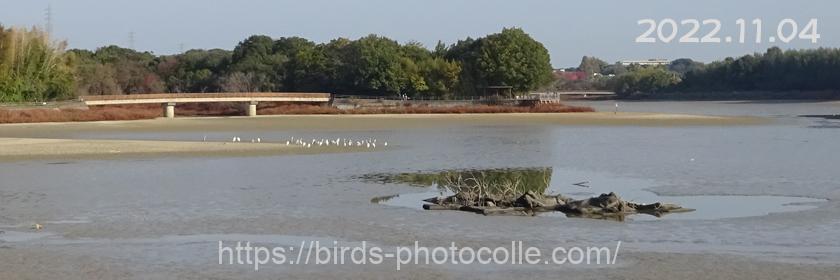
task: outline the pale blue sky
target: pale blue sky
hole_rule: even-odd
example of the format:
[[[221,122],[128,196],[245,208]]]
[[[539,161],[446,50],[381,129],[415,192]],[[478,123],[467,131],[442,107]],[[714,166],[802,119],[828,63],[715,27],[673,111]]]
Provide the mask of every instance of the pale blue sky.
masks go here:
[[[384,35],[403,42],[414,40],[431,47],[439,40],[451,43],[468,36],[479,37],[512,26],[521,27],[546,46],[551,54],[553,64],[558,67],[575,66],[583,55],[594,55],[611,62],[623,59],[667,58],[693,57],[703,62],[760,51],[772,46],[768,43],[670,44],[640,44],[633,42],[645,29],[635,23],[642,18],[706,19],[715,17],[724,23],[720,35],[737,37],[736,18],[762,18],[765,25],[764,34],[776,34],[776,25],[782,18],[793,18],[801,27],[811,18],[818,18],[821,37],[818,45],[802,40],[780,45],[784,48],[840,47],[840,24],[837,13],[840,9],[840,1],[779,1],[775,0],[727,1],[720,0],[686,1],[601,0],[597,1],[479,0],[430,0],[416,1],[384,0],[347,0],[339,1],[311,0],[292,1],[246,0],[148,0],[138,1],[112,0],[106,1],[84,0],[65,1],[51,0],[0,0],[0,23],[7,25],[43,25],[46,6],[52,4],[54,33],[59,38],[68,40],[71,47],[93,49],[107,44],[128,45],[130,32],[134,32],[135,48],[162,54],[178,52],[182,43],[185,48],[219,48],[232,49],[236,43],[252,34],[265,34],[273,37],[298,36],[321,42],[338,37],[356,38],[372,33]]]

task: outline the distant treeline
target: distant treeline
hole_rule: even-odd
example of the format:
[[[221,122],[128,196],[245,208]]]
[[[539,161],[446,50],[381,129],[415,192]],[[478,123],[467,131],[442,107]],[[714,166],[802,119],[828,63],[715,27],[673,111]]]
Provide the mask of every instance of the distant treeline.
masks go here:
[[[828,49],[824,48],[807,50],[790,50],[784,51],[774,46],[762,54],[747,55],[736,59],[728,58],[722,61],[712,63],[687,72],[678,85],[670,91],[700,92],[705,91],[731,92],[736,91],[787,91],[791,92],[806,91],[840,90],[840,49]]]
[[[488,86],[508,86],[514,92],[528,92],[552,82],[550,59],[546,48],[519,28],[511,28],[477,39],[468,38],[448,46],[440,43],[431,50],[416,42],[402,43],[380,36],[371,35],[355,40],[341,38],[319,44],[297,37],[275,39],[265,36],[252,36],[241,42],[232,50],[190,50],[180,54],[159,56],[116,46],[103,47],[96,50],[64,50],[64,44],[52,44],[43,32],[36,30],[10,30],[1,34],[33,34],[43,37],[37,41],[46,46],[35,52],[21,52],[33,57],[21,59],[26,63],[33,61],[38,63],[33,69],[56,69],[57,72],[37,73],[26,69],[0,72],[0,101],[25,101],[67,98],[78,95],[136,94],[168,92],[256,92],[260,91],[305,92],[323,92],[377,96],[400,96],[434,98],[450,98],[460,95],[472,95],[485,92]],[[0,57],[0,65],[7,65],[5,54],[9,44],[0,44],[4,56]],[[10,64],[20,64],[19,60],[12,60]],[[43,62],[42,56],[52,57]]]
[[[554,89],[588,89],[613,90],[622,98],[652,98],[721,99],[740,98],[744,99],[757,98],[782,99],[811,98],[840,98],[840,49],[828,48],[784,51],[774,46],[765,53],[758,53],[737,58],[727,58],[722,61],[705,64],[688,59],[678,59],[665,66],[649,66],[608,64],[596,58],[585,56],[577,70],[587,72],[587,79],[573,82],[560,80],[555,83]]]
[[[612,90],[624,98],[840,98],[840,49],[782,50],[775,47],[762,54],[756,54],[705,64],[688,59],[679,59],[666,66],[652,67],[633,65],[609,64],[595,57],[584,57],[579,67],[568,70],[585,72],[585,80],[567,80],[553,76],[548,51],[521,29],[512,28],[477,39],[468,38],[451,45],[439,43],[431,50],[416,42],[402,44],[385,37],[371,35],[354,40],[339,38],[326,43],[317,43],[298,37],[271,38],[266,36],[252,36],[239,43],[233,50],[191,50],[175,55],[158,55],[115,46],[102,47],[94,51],[76,49],[65,51],[66,43],[52,41],[46,33],[37,29],[4,28],[0,25],[0,102],[40,101],[72,98],[79,95],[93,95],[196,92],[255,92],[260,91],[315,92],[373,96],[405,96],[415,98],[448,98],[512,92],[521,93],[537,90]]]

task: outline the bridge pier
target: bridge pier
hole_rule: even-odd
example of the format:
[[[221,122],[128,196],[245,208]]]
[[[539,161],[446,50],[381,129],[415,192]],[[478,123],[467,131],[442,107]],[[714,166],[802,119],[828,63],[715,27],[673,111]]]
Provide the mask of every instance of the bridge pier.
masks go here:
[[[175,107],[176,103],[172,102],[168,102],[170,103],[164,103],[163,106],[164,112],[164,116],[167,118],[174,118],[175,116]]]
[[[251,101],[248,105],[248,116],[251,117],[257,116],[257,106],[259,102],[255,101]]]

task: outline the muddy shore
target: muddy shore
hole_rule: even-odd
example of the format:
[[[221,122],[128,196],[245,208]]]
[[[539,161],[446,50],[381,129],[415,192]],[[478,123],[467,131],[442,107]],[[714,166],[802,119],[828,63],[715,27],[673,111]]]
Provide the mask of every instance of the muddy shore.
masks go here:
[[[145,132],[179,132],[212,131],[282,129],[305,130],[359,130],[433,127],[459,125],[540,125],[550,124],[574,126],[720,126],[768,124],[771,120],[758,117],[745,117],[623,112],[616,114],[609,112],[593,112],[589,113],[521,113],[479,114],[424,114],[382,115],[280,115],[249,117],[202,117],[125,121],[114,121],[67,123],[5,124],[0,125],[0,137],[8,137],[63,138],[71,134],[90,132],[117,132],[124,131]]]

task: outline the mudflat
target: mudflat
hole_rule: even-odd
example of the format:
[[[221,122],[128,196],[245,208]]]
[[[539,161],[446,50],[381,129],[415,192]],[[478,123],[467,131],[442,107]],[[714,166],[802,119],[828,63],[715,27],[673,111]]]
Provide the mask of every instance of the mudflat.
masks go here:
[[[0,137],[44,137],[61,138],[72,133],[95,132],[110,132],[131,131],[135,132],[158,131],[168,132],[173,131],[223,131],[249,129],[253,130],[276,129],[358,130],[431,127],[446,125],[482,124],[503,125],[540,125],[551,124],[577,126],[703,126],[730,125],[752,125],[769,123],[771,120],[759,117],[745,117],[626,112],[592,112],[590,113],[511,113],[489,114],[387,114],[365,115],[278,115],[251,117],[204,117],[146,120],[61,123],[7,124],[0,126]]]
[[[0,155],[24,161],[3,162],[0,203],[0,279],[118,279],[309,279],[313,278],[464,279],[480,273],[488,278],[638,279],[837,279],[836,242],[837,193],[830,183],[829,164],[786,166],[807,171],[792,174],[789,183],[751,182],[775,169],[762,165],[757,169],[737,169],[748,164],[728,155],[745,150],[744,159],[768,154],[795,141],[779,141],[763,150],[754,144],[731,143],[731,138],[783,134],[792,130],[811,134],[819,131],[760,117],[719,117],[702,115],[606,112],[557,114],[370,115],[326,115],[167,119],[105,122],[0,125]],[[646,178],[678,178],[684,181],[668,181],[663,191],[679,194],[710,194],[731,192],[750,195],[794,195],[830,198],[816,210],[723,220],[670,220],[624,223],[543,217],[486,217],[462,213],[433,213],[369,203],[376,196],[417,192],[413,186],[372,184],[352,178],[371,172],[406,172],[452,167],[458,168],[547,165],[563,167],[563,162],[573,162],[575,167],[638,174]],[[286,246],[289,237],[366,241],[386,247],[409,246],[417,239],[427,246],[447,246],[451,241],[466,246],[505,246],[515,239],[540,248],[587,245],[610,246],[621,239],[620,262],[614,266],[422,266],[410,266],[397,273],[391,265],[270,266],[255,272],[251,266],[218,265],[217,240],[268,240]],[[394,145],[369,153],[339,153],[326,155],[236,158],[246,156],[342,152],[346,149],[287,146],[275,138],[252,144],[247,136],[270,132],[280,135],[296,135],[388,138]],[[810,145],[821,151],[811,159],[833,163],[833,145],[810,137]],[[43,158],[121,159],[126,156],[149,156],[149,160],[76,161],[59,164],[37,160]],[[623,126],[630,137],[616,141],[604,136],[613,131],[588,126]],[[702,126],[728,126],[709,141],[684,142],[710,133]],[[164,139],[183,131],[188,141],[136,140],[135,134]],[[650,130],[683,140],[651,144]],[[242,134],[244,142],[230,143],[217,135]],[[578,177],[558,175],[556,185],[577,182]],[[574,144],[574,149],[562,150],[551,144],[562,140]],[[216,133],[216,141],[200,141],[203,133]],[[675,149],[695,149],[674,160]],[[779,154],[804,164],[797,154]],[[39,232],[29,228],[34,222],[45,225]],[[593,145],[579,139],[608,139]],[[542,132],[557,129],[565,138]],[[464,144],[465,139],[486,139],[476,143]],[[698,132],[685,126],[701,126]],[[413,128],[444,128],[417,131]],[[579,130],[560,126],[582,126]]]
[[[305,147],[301,145],[287,145],[283,143],[218,142],[162,141],[120,140],[61,139],[25,138],[0,138],[0,161],[59,158],[64,159],[105,159],[125,157],[170,156],[253,156],[293,154],[309,154],[333,152],[361,151],[363,148],[349,147]]]
[[[115,158],[129,156],[187,155],[192,156],[243,156],[322,153],[354,151],[362,149],[331,147],[317,147],[309,148],[276,142],[249,143],[249,139],[237,143],[214,141],[156,141],[72,139],[75,135],[94,132],[177,132],[255,130],[349,130],[394,129],[433,127],[453,125],[540,125],[551,124],[577,126],[673,126],[752,125],[766,123],[770,120],[754,117],[731,117],[677,114],[596,112],[592,113],[523,113],[501,114],[410,114],[366,115],[279,115],[252,117],[213,117],[118,121],[58,123],[5,124],[0,127],[0,160],[10,160],[56,158]]]

